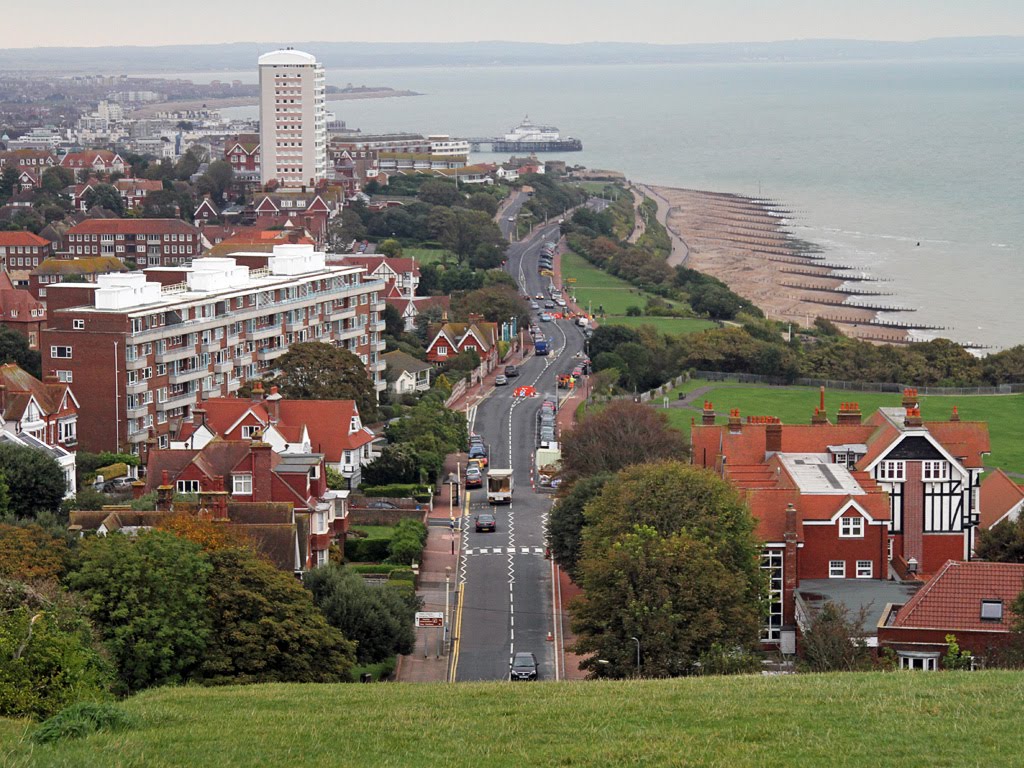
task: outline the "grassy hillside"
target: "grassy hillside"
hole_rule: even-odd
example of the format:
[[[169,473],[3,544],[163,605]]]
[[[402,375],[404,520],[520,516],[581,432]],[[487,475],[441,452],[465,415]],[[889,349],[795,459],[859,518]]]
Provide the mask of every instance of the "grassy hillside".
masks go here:
[[[970,673],[889,673],[693,679],[658,682],[419,685],[269,686],[165,689],[144,693],[122,704],[140,723],[132,730],[33,748],[27,743],[28,725],[0,721],[0,764],[13,768],[25,766],[286,766],[488,766],[707,766],[911,766],[1020,765],[1024,734],[1019,727],[1020,703],[1024,698],[1024,675],[1007,672]]]
[[[923,396],[919,399],[924,420],[947,420],[956,404],[963,420],[988,422],[993,453],[985,460],[988,466],[1001,467],[1005,470],[1024,473],[1024,444],[1019,435],[1020,425],[1024,423],[1024,395],[996,395],[992,396]],[[705,399],[710,400],[719,416],[718,423],[725,424],[730,409],[739,408],[742,416],[769,415],[780,417],[784,423],[807,424],[818,402],[818,390],[811,388],[716,384],[697,381],[686,382],[685,391],[692,391],[701,386],[714,387],[699,397],[698,408]],[[893,393],[855,392],[840,390],[826,390],[826,407],[830,420],[834,421],[841,402],[858,402],[865,419],[879,407],[897,407],[901,405],[901,396]],[[672,408],[665,411],[673,425],[689,434],[690,420],[698,415],[693,410]],[[669,393],[670,400],[675,401],[677,390]]]

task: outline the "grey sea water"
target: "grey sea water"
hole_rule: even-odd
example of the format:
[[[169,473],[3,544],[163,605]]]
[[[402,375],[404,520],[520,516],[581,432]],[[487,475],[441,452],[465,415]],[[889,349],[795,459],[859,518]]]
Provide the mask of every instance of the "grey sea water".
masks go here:
[[[500,135],[526,115],[584,140],[585,151],[561,156],[589,167],[620,169],[631,179],[664,185],[734,192],[779,200],[793,211],[790,226],[795,235],[824,246],[831,259],[855,264],[891,281],[889,302],[918,308],[912,318],[949,328],[939,335],[1001,347],[1024,343],[1018,305],[1024,290],[1024,60],[794,63],[622,66],[422,68],[328,71],[329,84],[380,85],[423,92],[419,97],[330,103],[338,118],[365,132],[415,131],[468,136]],[[255,80],[255,66],[251,72],[193,74],[188,77]],[[255,108],[237,108],[225,114],[255,116]]]

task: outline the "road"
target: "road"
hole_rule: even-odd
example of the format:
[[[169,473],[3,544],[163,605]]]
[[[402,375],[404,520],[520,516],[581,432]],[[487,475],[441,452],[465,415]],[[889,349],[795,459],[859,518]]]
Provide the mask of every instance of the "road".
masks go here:
[[[544,396],[556,396],[555,374],[570,371],[577,362],[572,358],[583,348],[583,336],[570,320],[540,324],[554,349],[547,357],[529,357],[520,368],[522,373],[505,387],[498,387],[469,414],[471,430],[483,436],[490,449],[490,467],[514,469],[513,504],[489,507],[485,490],[470,490],[458,576],[464,587],[461,632],[453,676],[454,680],[507,680],[511,658],[516,651],[532,651],[538,658],[541,680],[560,679],[563,670],[556,668],[555,643],[546,640],[549,631],[558,632],[553,623],[551,561],[544,558],[546,519],[551,506],[551,495],[535,493],[530,487],[538,410]],[[537,274],[537,258],[544,242],[559,238],[557,222],[542,226],[527,240],[510,244],[506,267],[525,294],[547,293],[549,278]],[[497,532],[475,533],[472,516],[479,511],[493,511],[497,521]],[[540,397],[516,400],[512,395],[516,386],[534,384]]]

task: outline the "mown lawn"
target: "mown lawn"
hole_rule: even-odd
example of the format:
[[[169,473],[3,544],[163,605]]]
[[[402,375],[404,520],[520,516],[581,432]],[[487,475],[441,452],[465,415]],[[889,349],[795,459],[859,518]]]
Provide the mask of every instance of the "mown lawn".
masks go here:
[[[1024,395],[995,395],[991,396],[923,396],[919,399],[924,420],[947,420],[956,404],[962,420],[988,422],[993,453],[986,460],[986,465],[1024,474],[1024,442],[1020,438],[1020,428],[1024,421]],[[702,395],[697,407],[706,399],[711,401],[718,416],[717,422],[724,424],[731,408],[739,408],[742,416],[755,415],[778,416],[784,423],[807,424],[819,400],[819,390],[811,388],[792,388],[746,385],[715,384],[713,389]],[[833,422],[841,402],[857,402],[865,419],[879,407],[899,407],[902,397],[894,393],[854,392],[843,390],[826,390],[826,411]],[[666,412],[674,425],[688,434],[691,418],[697,416],[693,410],[670,408]],[[709,382],[688,381],[685,391],[691,391]],[[667,394],[671,402],[677,399],[677,390]]]
[[[395,529],[393,526],[373,525],[351,525],[349,530],[362,532],[366,534],[367,538],[378,539],[388,539],[393,537]]]
[[[408,258],[415,258],[419,264],[448,263],[455,264],[457,261],[455,256],[449,251],[442,249],[414,248],[403,248],[403,257]]]
[[[1,729],[0,764],[12,768],[31,766],[106,766],[160,768],[172,766],[303,766],[307,768],[346,766],[464,766],[496,768],[530,766],[778,766],[802,767],[894,765],[904,767],[1017,766],[1024,751],[1024,732],[1020,727],[1020,703],[1024,698],[1024,674],[993,672],[879,673],[575,683],[472,683],[452,685],[271,685],[244,687],[162,689],[143,693],[122,705],[140,721],[134,729],[32,748],[25,740],[31,729],[23,723]]]

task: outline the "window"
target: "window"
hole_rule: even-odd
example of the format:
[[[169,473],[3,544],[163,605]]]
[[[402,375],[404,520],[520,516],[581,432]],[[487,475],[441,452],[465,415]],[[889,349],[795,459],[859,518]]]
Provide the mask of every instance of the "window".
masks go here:
[[[864,534],[864,521],[862,517],[858,516],[844,517],[840,519],[840,538],[863,538]]]
[[[904,670],[933,671],[937,671],[938,654],[925,654],[909,652],[898,652],[899,656],[899,669]]]
[[[200,484],[198,480],[178,480],[176,483],[176,492],[180,494],[192,494],[200,492]]]
[[[68,370],[57,370],[56,373],[59,382],[66,383],[72,383],[73,379],[73,375],[72,371]]]
[[[72,347],[68,346],[51,346],[50,353],[51,358],[60,359],[72,359]]]
[[[761,569],[767,576],[769,580],[768,605],[768,615],[766,624],[762,626],[761,637],[762,641],[779,641],[781,637],[781,630],[783,622],[783,553],[778,550],[764,550],[761,555]]]
[[[864,578],[868,579],[873,578],[873,561],[869,560],[857,560],[856,565],[856,578]]]
[[[905,480],[905,465],[903,461],[883,461],[880,466],[878,478],[884,480]]]
[[[252,474],[248,473],[232,474],[233,488],[232,493],[242,495],[252,495]]]
[[[837,560],[831,560],[829,563],[829,578],[845,578],[846,570],[845,561]]]
[[[949,479],[949,462],[941,461],[924,461],[922,468],[922,479],[926,481],[940,481]]]
[[[241,426],[241,439],[252,439],[255,434],[258,434],[259,427],[252,425]]]
[[[448,350],[447,346],[438,346],[436,350],[437,354],[446,356],[448,354]]]
[[[1003,604],[1002,600],[982,600],[980,618],[985,621],[1001,622],[1003,618]]]

